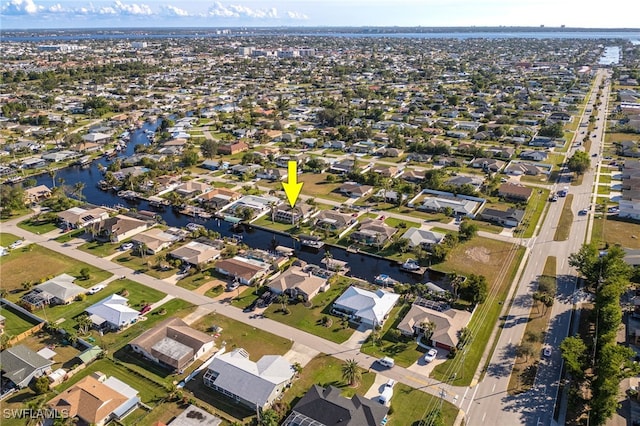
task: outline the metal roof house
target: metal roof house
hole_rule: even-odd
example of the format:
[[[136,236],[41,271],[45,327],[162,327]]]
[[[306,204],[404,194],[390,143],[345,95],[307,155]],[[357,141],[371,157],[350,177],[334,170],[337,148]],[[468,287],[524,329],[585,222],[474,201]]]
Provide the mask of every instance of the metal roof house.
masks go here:
[[[277,355],[265,355],[258,362],[254,362],[249,359],[249,355],[242,347],[219,356],[213,359],[204,375],[203,379],[206,386],[218,391],[244,405],[252,409],[269,407],[280,395],[291,381],[295,373],[293,367],[284,357]]]
[[[370,326],[375,326],[382,325],[393,307],[401,295],[390,292],[384,291],[380,289],[374,292],[353,286],[351,286],[334,302],[333,309],[339,312],[349,315],[352,321]]]

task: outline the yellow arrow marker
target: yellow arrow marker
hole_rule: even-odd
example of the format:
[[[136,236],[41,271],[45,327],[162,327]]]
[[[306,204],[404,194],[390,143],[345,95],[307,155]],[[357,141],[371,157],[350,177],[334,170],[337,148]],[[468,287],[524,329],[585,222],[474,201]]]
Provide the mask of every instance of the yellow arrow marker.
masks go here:
[[[297,183],[297,161],[288,161],[288,182],[282,182],[283,187],[286,194],[289,202],[292,208],[294,207],[297,200],[302,189],[303,183]]]

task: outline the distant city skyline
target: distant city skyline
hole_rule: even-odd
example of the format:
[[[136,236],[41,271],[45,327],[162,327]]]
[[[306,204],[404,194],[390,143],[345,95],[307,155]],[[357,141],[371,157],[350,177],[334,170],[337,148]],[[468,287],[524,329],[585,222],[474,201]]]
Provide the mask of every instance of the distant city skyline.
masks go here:
[[[593,0],[527,0],[523,1],[503,0],[261,0],[234,0],[230,1],[194,0],[187,2],[180,0],[138,0],[134,1],[116,0],[95,0],[91,2],[72,0],[3,0],[0,9],[0,29],[151,27],[326,26],[415,26],[436,27],[459,26],[528,26],[598,28],[637,28],[640,23],[627,0],[611,0],[605,3]]]

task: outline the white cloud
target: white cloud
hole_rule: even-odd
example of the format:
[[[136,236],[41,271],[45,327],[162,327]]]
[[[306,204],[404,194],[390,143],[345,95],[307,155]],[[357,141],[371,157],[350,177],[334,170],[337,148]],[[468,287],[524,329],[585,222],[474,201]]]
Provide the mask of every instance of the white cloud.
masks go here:
[[[310,18],[305,14],[300,12],[292,11],[287,11],[286,13],[288,18],[290,19],[297,20],[307,20]]]
[[[4,4],[0,10],[0,14],[9,16],[10,15],[16,16],[23,15],[33,15],[39,12],[43,8],[38,6],[31,0],[11,0]]]
[[[119,0],[115,0],[114,7],[120,15],[144,15],[146,16],[154,14],[153,13],[149,5],[143,4],[138,4],[134,3],[128,4],[123,3]]]
[[[225,6],[220,2],[216,1],[212,7],[210,7],[206,15],[211,17],[234,18],[244,18],[267,19],[275,19],[279,18],[278,12],[275,7],[267,8],[252,8],[238,4]]]
[[[192,16],[192,14],[185,10],[171,5],[165,5],[161,7],[162,11],[162,14],[166,16],[175,17],[187,17]]]

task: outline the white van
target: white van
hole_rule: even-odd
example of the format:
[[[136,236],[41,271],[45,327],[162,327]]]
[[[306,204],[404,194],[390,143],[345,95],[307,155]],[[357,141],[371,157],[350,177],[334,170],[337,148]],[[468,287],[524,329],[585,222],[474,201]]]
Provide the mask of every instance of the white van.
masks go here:
[[[391,379],[389,379],[389,381],[385,384],[381,393],[378,398],[378,402],[381,404],[385,405],[389,403],[393,395],[393,387],[395,384],[395,380]]]
[[[394,359],[389,357],[384,357],[378,360],[378,362],[383,366],[388,368],[392,368],[394,365]]]

